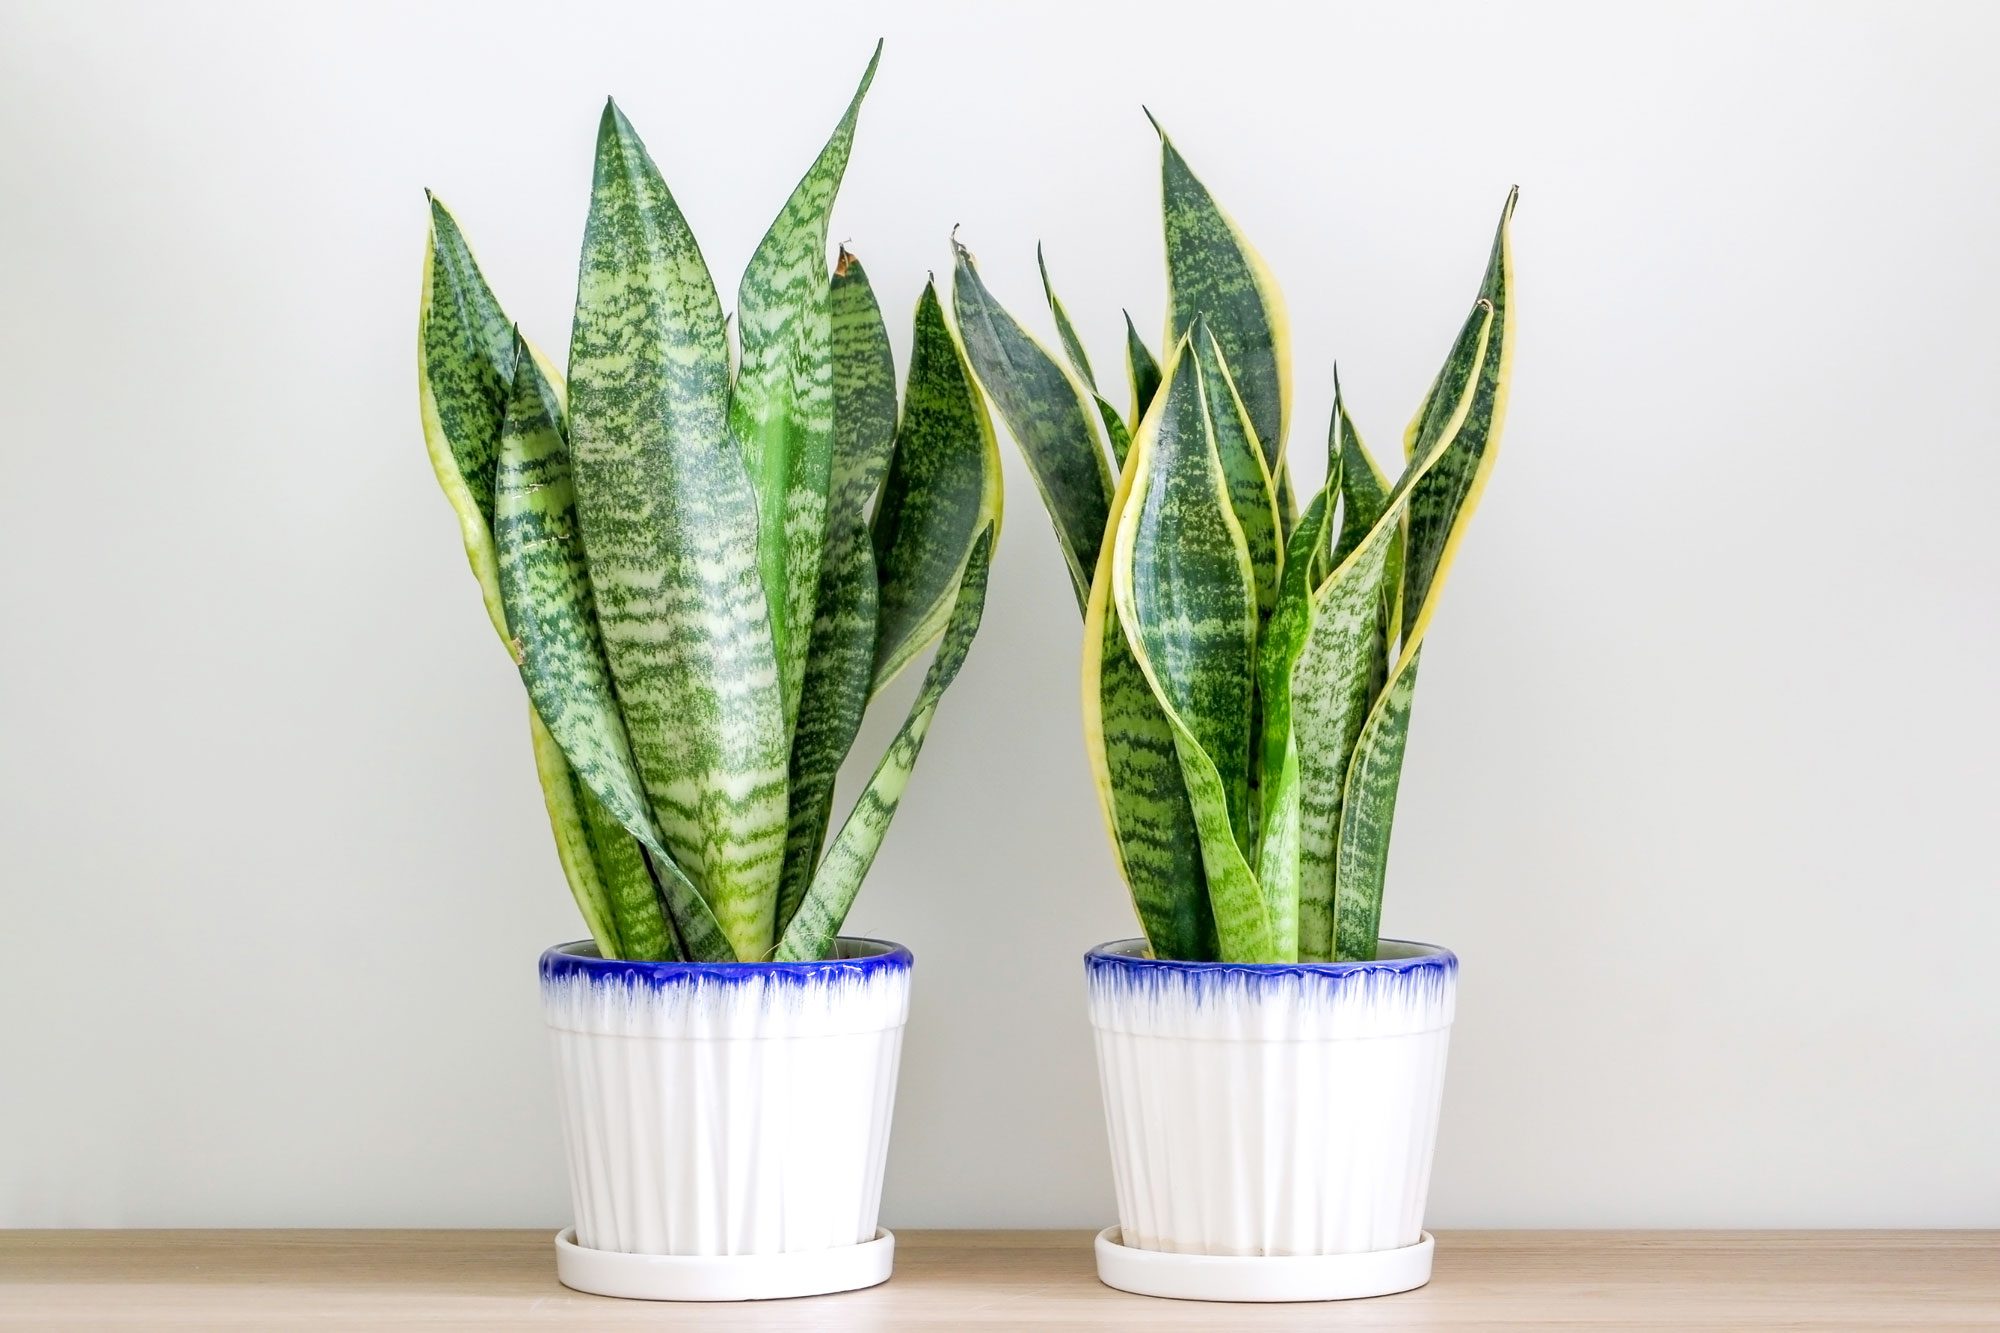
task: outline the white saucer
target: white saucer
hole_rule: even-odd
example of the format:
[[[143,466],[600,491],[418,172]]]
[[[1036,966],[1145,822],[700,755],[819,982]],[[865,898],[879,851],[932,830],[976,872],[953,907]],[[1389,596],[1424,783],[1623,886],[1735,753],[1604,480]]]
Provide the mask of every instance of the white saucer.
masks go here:
[[[1405,1291],[1424,1285],[1431,1275],[1435,1238],[1425,1231],[1418,1243],[1398,1249],[1324,1256],[1218,1256],[1143,1250],[1121,1244],[1119,1227],[1112,1226],[1097,1234],[1095,1247],[1099,1280],[1114,1288],[1138,1294],[1178,1299],[1229,1302],[1301,1302],[1363,1298]]]
[[[565,1287],[598,1295],[663,1301],[738,1301],[800,1297],[860,1289],[883,1283],[892,1273],[894,1234],[881,1228],[873,1239],[861,1244],[814,1251],[738,1256],[677,1256],[616,1253],[577,1246],[573,1227],[556,1235],[557,1277]]]

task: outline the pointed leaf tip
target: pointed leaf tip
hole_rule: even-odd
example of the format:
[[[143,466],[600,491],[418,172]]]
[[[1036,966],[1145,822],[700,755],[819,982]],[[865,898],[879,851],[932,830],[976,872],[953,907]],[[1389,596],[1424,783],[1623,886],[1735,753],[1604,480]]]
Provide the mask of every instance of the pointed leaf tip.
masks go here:
[[[1162,141],[1166,142],[1167,136],[1162,125],[1149,109],[1142,104],[1142,111]]]

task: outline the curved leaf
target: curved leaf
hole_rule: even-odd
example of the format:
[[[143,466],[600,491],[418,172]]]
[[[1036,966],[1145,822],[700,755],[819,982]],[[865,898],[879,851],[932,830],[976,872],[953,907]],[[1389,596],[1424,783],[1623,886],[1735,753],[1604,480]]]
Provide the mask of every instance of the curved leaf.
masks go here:
[[[881,577],[873,680],[877,692],[941,633],[952,611],[968,554],[982,528],[999,521],[1001,499],[998,448],[978,385],[946,321],[933,284],[927,284],[915,313],[911,360],[894,450],[873,519],[874,550]]]
[[[875,856],[916,763],[940,699],[960,670],[980,623],[997,527],[990,523],[981,530],[966,561],[942,641],[910,713],[841,828],[776,950],[778,961],[810,960],[825,957]]]
[[[1381,898],[1414,686],[1423,644],[1446,576],[1495,458],[1511,381],[1514,343],[1511,249],[1508,228],[1519,192],[1509,191],[1481,287],[1480,304],[1491,311],[1489,348],[1455,418],[1432,430],[1450,394],[1444,373],[1418,416],[1413,441],[1419,453],[1437,452],[1437,463],[1410,484],[1405,586],[1401,599],[1403,643],[1395,666],[1364,727],[1345,781],[1336,870],[1335,943],[1340,958],[1373,958],[1379,933]]]
[[[1071,368],[1087,389],[1094,402],[1108,438],[1115,463],[1121,467],[1129,446],[1131,436],[1124,420],[1098,389],[1087,355],[1066,310],[1055,293],[1049,274],[1042,247],[1037,245],[1037,261],[1047,301],[1057,326],[1058,334]]]
[[[1375,521],[1313,597],[1311,629],[1291,675],[1292,713],[1300,760],[1301,814],[1300,893],[1300,956],[1315,959],[1333,956],[1340,850],[1349,773],[1366,722],[1382,696],[1388,669],[1389,614],[1395,598],[1385,581],[1416,489],[1447,455],[1472,403],[1489,347],[1494,317],[1490,307],[1481,299],[1466,319],[1437,382],[1451,405],[1435,416],[1423,441],[1425,451],[1396,486]],[[1386,753],[1369,762],[1378,766]]]
[[[1124,312],[1126,331],[1126,367],[1133,395],[1133,406],[1130,418],[1134,432],[1150,407],[1161,381],[1161,372],[1157,361],[1141,339],[1128,312]],[[1118,460],[1122,467],[1123,457]]]
[[[772,936],[787,820],[788,737],[766,599],[759,573],[756,495],[727,425],[728,360],[719,302],[691,232],[635,132],[613,104],[602,121],[571,348],[570,403],[574,482],[603,640],[639,773],[674,861],[699,887],[739,957],[761,957]]]
[[[1216,452],[1225,478],[1229,500],[1242,533],[1255,582],[1259,613],[1268,613],[1277,590],[1281,543],[1279,505],[1273,482],[1216,339],[1204,321],[1198,320],[1193,346]]]
[[[796,714],[814,620],[825,531],[833,442],[829,293],[826,252],[830,214],[849,156],[859,111],[882,55],[879,42],[843,117],[751,257],[740,284],[736,317],[741,358],[728,418],[758,495],[760,574],[769,599],[769,615],[788,727]]]
[[[1061,366],[1004,310],[981,280],[970,252],[955,242],[954,309],[968,360],[1020,448],[1055,527],[1080,608],[1087,603],[1091,577],[1105,530],[1114,484],[1082,390]]]
[[[823,848],[838,772],[859,728],[871,690],[878,610],[877,568],[865,507],[879,488],[894,444],[898,416],[893,359],[883,319],[862,264],[843,249],[831,285],[834,452],[817,610],[792,747],[788,843],[777,920],[782,935],[807,890]]]
[[[488,616],[503,642],[508,636],[491,523],[494,476],[506,396],[513,377],[516,337],[449,210],[427,191],[430,216],[418,331],[420,410],[427,450],[438,480],[457,516],[461,538]],[[622,942],[615,925],[604,875],[596,864],[582,814],[580,788],[559,748],[530,708],[531,740],[539,780],[563,872],[592,936],[606,957],[620,957]]]
[[[1271,472],[1279,473],[1289,409],[1289,332],[1283,302],[1266,266],[1154,120],[1162,146],[1163,215],[1169,283],[1169,343],[1177,342],[1198,317],[1205,316],[1224,354]]]
[[[1254,577],[1209,425],[1206,395],[1191,342],[1203,336],[1199,326],[1182,340],[1168,369],[1159,409],[1150,413],[1133,445],[1131,490],[1116,527],[1110,596],[1136,660],[1171,727],[1200,843],[1221,954],[1231,961],[1274,961],[1277,946],[1267,905],[1245,855],[1250,833],[1249,776],[1257,618]]]

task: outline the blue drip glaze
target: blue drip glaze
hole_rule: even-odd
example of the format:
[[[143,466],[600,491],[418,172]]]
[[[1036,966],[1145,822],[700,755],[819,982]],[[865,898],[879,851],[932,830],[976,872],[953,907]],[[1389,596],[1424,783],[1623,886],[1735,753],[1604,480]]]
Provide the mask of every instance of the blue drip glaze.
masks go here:
[[[579,941],[552,947],[540,956],[539,971],[543,983],[565,978],[586,979],[596,984],[661,989],[685,986],[724,987],[778,983],[802,988],[841,982],[860,982],[885,973],[910,970],[914,959],[908,949],[892,942],[859,937],[840,937],[837,944],[843,952],[855,949],[872,950],[861,955],[806,962],[729,962],[725,963],[661,962],[600,958],[592,941]]]
[[[1411,956],[1339,962],[1251,963],[1159,959],[1143,956],[1147,942],[1136,938],[1110,942],[1088,951],[1084,957],[1088,984],[1152,988],[1170,983],[1198,999],[1223,987],[1257,989],[1274,982],[1295,978],[1300,984],[1342,989],[1353,983],[1400,981],[1404,986],[1424,988],[1440,987],[1454,979],[1459,962],[1451,950],[1421,942],[1384,939],[1383,944],[1424,951]]]

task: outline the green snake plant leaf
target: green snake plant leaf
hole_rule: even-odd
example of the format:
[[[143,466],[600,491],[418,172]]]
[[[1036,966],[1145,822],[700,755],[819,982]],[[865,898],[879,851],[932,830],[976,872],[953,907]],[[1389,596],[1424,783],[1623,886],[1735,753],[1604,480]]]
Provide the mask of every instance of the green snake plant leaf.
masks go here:
[[[826,258],[830,213],[848,161],[859,111],[882,54],[879,41],[845,114],[753,254],[740,283],[736,316],[740,362],[729,410],[731,428],[742,449],[757,494],[760,572],[765,589],[788,727],[795,717],[815,618],[833,452],[833,391],[830,367],[830,289]]]
[[[1081,387],[997,301],[980,278],[970,252],[955,242],[954,311],[970,364],[1022,452],[1056,530],[1080,608],[1086,604],[1115,486]]]
[[[1279,475],[1289,409],[1289,331],[1283,302],[1264,262],[1196,176],[1155,119],[1162,150],[1163,217],[1169,282],[1169,343],[1177,342],[1198,317],[1205,317],[1220,346],[1272,474]]]
[[[790,824],[777,921],[781,935],[805,895],[824,845],[838,771],[852,745],[871,693],[878,613],[877,567],[866,511],[888,465],[898,422],[893,358],[883,318],[861,262],[843,249],[830,286],[834,445],[818,603],[791,754]]]
[[[451,213],[433,196],[429,196],[431,222],[420,303],[419,344],[420,411],[428,452],[441,487],[458,517],[462,541],[490,620],[504,643],[508,637],[491,521],[500,433],[514,371],[515,335]],[[614,921],[606,876],[597,865],[583,814],[587,798],[560,749],[531,706],[531,743],[560,865],[586,923],[604,956],[621,957],[622,941]]]
[[[1387,683],[1366,720],[1346,777],[1336,866],[1335,945],[1338,958],[1372,959],[1377,944],[1382,892],[1413,693],[1422,647],[1449,569],[1494,462],[1509,393],[1514,352],[1513,285],[1509,225],[1519,192],[1509,191],[1480,291],[1480,303],[1490,309],[1490,343],[1466,402],[1439,427],[1451,390],[1444,372],[1418,415],[1412,440],[1414,458],[1437,454],[1435,464],[1411,481],[1404,587],[1401,600],[1402,646]]]
[[[1257,620],[1254,576],[1210,427],[1207,394],[1193,347],[1208,336],[1199,320],[1179,344],[1166,374],[1160,408],[1149,414],[1127,463],[1134,480],[1117,522],[1110,593],[1119,621],[1172,732],[1199,838],[1219,946],[1227,959],[1276,962],[1275,932],[1263,894],[1246,856],[1251,831],[1249,774]]]
[[[1193,345],[1216,451],[1226,482],[1229,499],[1245,544],[1253,572],[1259,613],[1268,615],[1277,592],[1280,560],[1280,518],[1277,491],[1214,333],[1203,323],[1204,333]]]
[[[962,667],[981,619],[997,525],[990,523],[981,529],[966,560],[943,637],[911,710],[829,848],[801,904],[779,942],[775,956],[780,962],[825,958],[872,862],[905,790],[941,698]]]
[[[656,820],[678,867],[696,883],[739,957],[761,957],[773,931],[787,824],[788,730],[759,558],[756,492],[728,426],[728,352],[719,301],[691,231],[634,130],[613,104],[602,117],[569,364],[573,482],[600,626],[633,752]]]
[[[1435,612],[1436,598],[1496,457],[1510,383],[1515,330],[1511,306],[1511,255],[1509,225],[1519,195],[1516,189],[1506,197],[1479,295],[1492,308],[1497,355],[1489,357],[1480,374],[1476,399],[1449,452],[1416,487],[1411,501],[1403,614],[1404,657],[1409,656]],[[1422,453],[1430,418],[1446,410],[1445,395],[1435,389],[1419,419],[1415,457]]]
[[[1441,463],[1472,406],[1490,344],[1494,312],[1483,299],[1476,304],[1455,341],[1437,382],[1451,405],[1436,416],[1424,441],[1425,451],[1396,486],[1376,520],[1312,598],[1312,624],[1291,675],[1292,717],[1301,764],[1300,956],[1321,961],[1333,956],[1339,855],[1350,770],[1368,718],[1382,696],[1387,670],[1388,619],[1392,603],[1384,582],[1417,486]]]
[[[1111,601],[1113,542],[1102,544],[1085,614],[1082,704],[1086,746],[1107,829],[1151,952],[1157,958],[1206,959],[1217,955],[1215,922],[1208,898],[1199,834],[1182,775],[1174,732],[1137,661]],[[1136,481],[1133,457],[1127,456],[1109,518],[1114,531]]]
[[[533,754],[558,857],[577,906],[603,958],[624,957],[622,941],[616,929],[609,893],[600,873],[582,813],[582,804],[588,795],[570,769],[562,751],[531,705],[528,710]]]
[[[1133,397],[1133,405],[1130,419],[1135,432],[1149,409],[1161,382],[1161,373],[1159,364],[1138,333],[1129,313],[1125,311],[1126,343],[1126,366]]]
[[[874,551],[880,572],[879,623],[874,663],[874,689],[878,691],[942,633],[953,607],[969,552],[982,529],[999,521],[1001,501],[997,446],[982,395],[930,283],[925,287],[915,314],[911,359],[894,450],[873,518]]]
[[[1288,542],[1280,585],[1258,640],[1257,677],[1259,701],[1259,839],[1255,869],[1283,936],[1276,941],[1280,955],[1289,960],[1299,958],[1299,910],[1301,811],[1300,762],[1297,737],[1292,724],[1291,674],[1312,628],[1312,556],[1324,543],[1335,492],[1331,485],[1314,498]]]
[[[1037,245],[1037,261],[1045,295],[1069,364],[1094,401],[1109,440],[1115,464],[1121,468],[1130,443],[1130,433],[1125,421],[1099,390],[1085,350],[1065,308],[1056,294],[1048,270],[1042,247]]]
[[[510,644],[536,713],[556,740],[585,794],[578,805],[624,956],[652,960],[676,953],[642,855],[630,837],[645,837],[655,849],[663,846],[644,796],[604,658],[577,521],[560,391],[523,344],[516,343],[514,381],[504,417],[495,472],[493,535]]]

